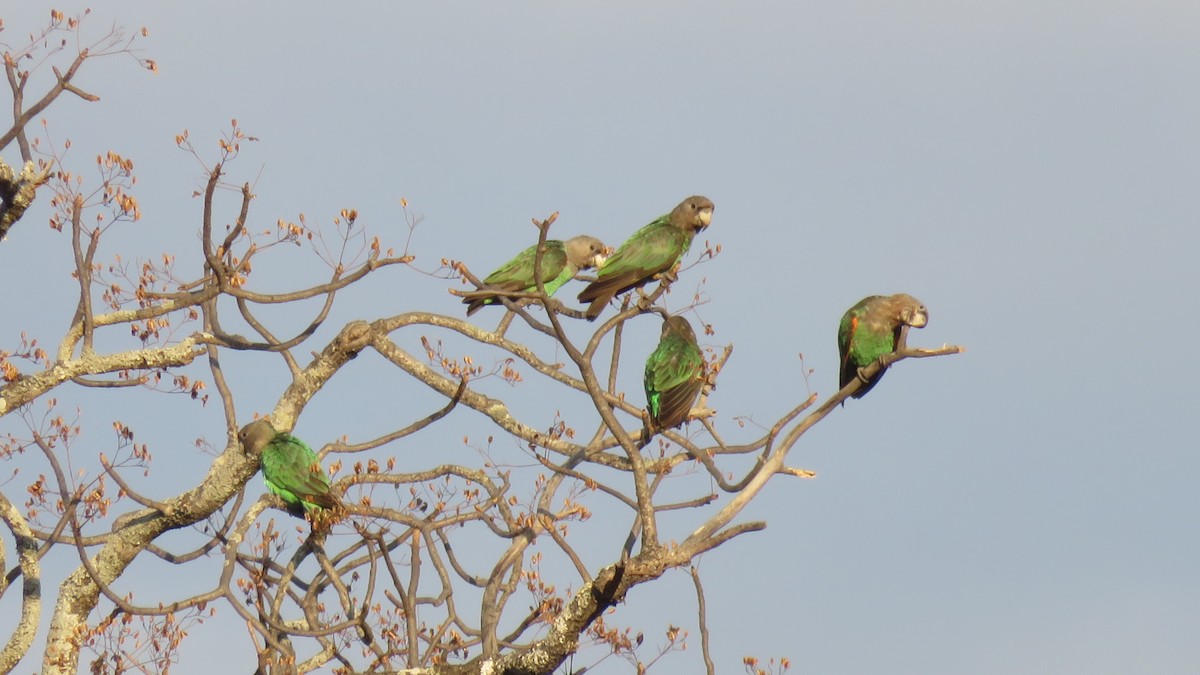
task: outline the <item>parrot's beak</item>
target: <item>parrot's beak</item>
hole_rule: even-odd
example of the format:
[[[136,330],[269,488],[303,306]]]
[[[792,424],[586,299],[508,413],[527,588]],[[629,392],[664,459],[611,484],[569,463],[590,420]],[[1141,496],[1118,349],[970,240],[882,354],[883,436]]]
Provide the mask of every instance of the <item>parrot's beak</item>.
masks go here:
[[[700,230],[704,229],[709,226],[712,216],[712,209],[702,209],[699,214],[699,218],[701,225]]]
[[[594,255],[592,259],[593,267],[597,269],[601,268],[605,263],[610,255],[615,251],[615,247],[605,246],[602,250]]]

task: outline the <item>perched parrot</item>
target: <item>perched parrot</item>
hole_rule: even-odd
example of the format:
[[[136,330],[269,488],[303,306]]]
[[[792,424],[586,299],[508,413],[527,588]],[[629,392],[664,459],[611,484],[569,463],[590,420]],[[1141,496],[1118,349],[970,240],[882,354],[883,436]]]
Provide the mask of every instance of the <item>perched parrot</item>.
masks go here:
[[[578,296],[579,301],[591,303],[585,314],[593,321],[616,295],[647,283],[656,275],[671,270],[688,250],[696,233],[705,229],[711,221],[714,206],[712,201],[702,196],[693,196],[684,200],[668,214],[660,217],[637,231],[616,250],[599,270],[597,280],[588,285]]]
[[[313,513],[325,509],[335,509],[340,504],[330,491],[329,477],[321,467],[316,454],[307,444],[290,434],[279,432],[264,418],[244,426],[239,433],[239,439],[245,452],[249,454],[259,453],[266,486],[292,509],[302,508],[305,513]]]
[[[920,301],[906,293],[887,296],[869,296],[851,307],[842,317],[838,333],[838,343],[841,362],[840,369],[840,387],[844,387],[858,376],[858,370],[869,365],[879,358],[896,350],[904,326],[922,328],[928,323],[928,311]],[[886,371],[882,369],[851,396],[860,399],[875,386]]]
[[[591,236],[581,235],[564,241],[546,240],[541,262],[541,278],[547,295],[551,295],[580,271],[597,267],[604,263],[606,248],[600,240]],[[528,248],[490,274],[483,282],[485,287],[508,292],[536,292],[536,282],[533,274],[537,245]],[[503,304],[495,294],[489,294],[486,288],[466,295],[462,302],[468,305],[467,316],[472,315],[482,307],[491,304]]]
[[[664,321],[658,346],[645,362],[644,385],[651,428],[658,429],[675,428],[684,422],[704,383],[704,360],[692,327],[685,317],[673,316]]]

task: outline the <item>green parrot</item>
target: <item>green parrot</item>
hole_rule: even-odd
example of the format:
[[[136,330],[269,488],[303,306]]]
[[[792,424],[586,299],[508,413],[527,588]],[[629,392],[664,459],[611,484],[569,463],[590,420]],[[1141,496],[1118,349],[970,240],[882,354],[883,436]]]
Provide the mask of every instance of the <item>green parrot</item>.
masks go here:
[[[838,333],[838,341],[840,357],[840,387],[844,387],[858,376],[858,369],[868,366],[879,358],[896,350],[903,329],[907,326],[922,328],[928,323],[928,311],[923,303],[906,293],[887,296],[869,296],[851,307],[842,317]],[[852,398],[861,398],[875,386],[884,374],[885,370],[881,370],[852,394]]]
[[[644,385],[651,427],[657,429],[676,428],[685,421],[704,384],[704,360],[692,327],[685,317],[673,316],[664,321],[659,344],[646,361],[644,376]]]
[[[580,235],[564,241],[547,239],[541,262],[541,277],[546,293],[551,296],[564,284],[575,276],[579,271],[597,267],[604,263],[607,250],[603,243],[595,237]],[[497,290],[511,292],[536,292],[536,282],[533,274],[537,245],[526,249],[486,277],[483,282],[484,286]],[[491,304],[502,304],[498,296],[487,292],[486,288],[466,295],[462,302],[468,305],[467,316],[472,315],[482,307]]]
[[[279,432],[264,418],[243,426],[239,434],[239,439],[245,452],[259,455],[266,485],[272,493],[277,495],[293,510],[303,509],[305,513],[314,513],[324,509],[336,509],[339,505],[338,500],[331,494],[329,477],[321,467],[316,454],[307,444],[290,434]]]
[[[660,217],[637,231],[618,248],[599,269],[597,280],[588,285],[578,296],[579,301],[591,303],[586,312],[588,319],[594,321],[612,298],[621,293],[648,283],[655,275],[670,271],[688,250],[696,233],[705,229],[710,223],[714,207],[713,202],[704,196],[693,196],[684,200],[668,214]]]

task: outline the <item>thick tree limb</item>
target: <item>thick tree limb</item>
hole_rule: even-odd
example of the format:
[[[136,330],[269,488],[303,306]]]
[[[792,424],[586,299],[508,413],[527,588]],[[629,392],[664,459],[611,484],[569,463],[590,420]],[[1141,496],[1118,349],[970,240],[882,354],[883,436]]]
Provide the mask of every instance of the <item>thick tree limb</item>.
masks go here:
[[[0,517],[8,526],[15,540],[22,579],[22,606],[21,617],[8,642],[0,653],[0,672],[11,672],[28,651],[38,628],[41,612],[41,586],[38,544],[20,511],[0,492]],[[0,578],[0,597],[7,589],[8,581]],[[3,556],[0,555],[0,570],[4,567]],[[0,542],[0,554],[4,543]]]
[[[12,226],[22,217],[35,198],[37,188],[46,182],[50,173],[50,164],[42,170],[37,171],[32,161],[26,162],[19,175],[16,175],[12,167],[0,158],[0,240],[4,239]]]
[[[82,376],[142,369],[163,369],[187,364],[205,353],[202,346],[205,336],[193,335],[172,346],[155,349],[136,350],[104,355],[96,355],[61,361],[40,372],[22,377],[0,389],[0,416],[5,415],[44,394],[66,381]]]
[[[61,584],[41,669],[44,674],[73,675],[77,671],[80,645],[78,641],[101,593],[100,584],[108,585],[121,576],[130,563],[163,532],[191,525],[210,516],[242,490],[246,483],[259,469],[258,458],[245,454],[231,432],[229,445],[215,460],[204,478],[196,487],[173,498],[163,500],[161,509],[145,509],[120,518],[104,546],[89,560],[90,564],[77,569]],[[295,417],[308,401],[335,372],[364,346],[367,324],[352,321],[314,360],[286,392],[271,416],[281,428],[290,429]],[[176,347],[195,350],[193,338]],[[189,361],[204,351],[188,351]]]

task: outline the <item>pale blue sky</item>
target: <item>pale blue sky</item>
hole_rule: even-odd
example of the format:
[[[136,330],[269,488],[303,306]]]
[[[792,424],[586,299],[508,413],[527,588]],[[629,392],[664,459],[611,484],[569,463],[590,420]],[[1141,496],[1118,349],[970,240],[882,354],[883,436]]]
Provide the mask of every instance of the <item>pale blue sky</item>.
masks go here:
[[[116,58],[87,65],[78,82],[104,99],[95,105],[65,98],[47,115],[53,135],[72,138],[77,160],[111,147],[136,160],[144,219],[114,240],[128,257],[195,249],[202,170],[172,142],[185,127],[205,152],[233,118],[261,141],[246,148],[234,178],[258,181],[252,216],[263,226],[303,213],[322,222],[351,206],[392,245],[404,245],[401,196],[425,219],[412,240],[419,266],[432,270],[441,257],[461,259],[483,274],[533,239],[529,219],[560,211],[557,235],[587,232],[614,244],[689,194],[706,194],[718,205],[707,238],[725,251],[685,279],[708,278],[700,315],[735,352],[711,400],[727,437],[740,438],[734,415],[770,421],[807,394],[798,352],[822,396],[836,389],[835,327],[843,310],[867,294],[909,292],[928,304],[932,321],[911,342],[966,345],[966,355],[901,363],[870,396],[833,413],[793,450],[790,461],[819,473],[812,481],[779,479],[745,516],[770,525],[702,558],[718,673],[740,672],[742,655],[787,656],[803,675],[966,673],[1196,673],[1200,668],[1199,454],[1191,427],[1200,395],[1190,339],[1200,334],[1196,251],[1200,244],[1200,4],[1183,2],[928,2],[462,2],[336,10],[305,1],[279,12],[239,3],[113,2],[96,9],[87,32],[98,36],[111,23],[151,29],[143,48],[162,68],[156,77]],[[0,349],[14,346],[22,328],[54,342],[72,314],[69,241],[48,230],[43,200],[0,246],[0,284],[46,285],[43,314],[0,326]],[[343,434],[360,439],[438,407],[437,397],[407,383],[370,381],[368,366],[348,369],[302,417],[296,431],[316,445]],[[222,434],[219,414],[146,394],[134,398],[192,425],[160,428],[100,402],[86,404],[84,422],[106,443],[110,419],[124,415],[153,446],[164,483],[185,485],[208,464],[190,439]],[[446,282],[399,271],[348,297],[338,321],[422,310],[461,315]],[[685,573],[634,592],[615,618],[659,639],[668,622],[694,629],[694,599]],[[286,373],[241,374],[241,415],[270,407]],[[179,673],[209,672],[223,628],[200,626]],[[44,23],[43,7],[3,10],[7,43]],[[462,450],[447,440],[446,449],[398,448],[410,468],[440,463]],[[660,665],[663,672],[699,672],[699,642]],[[447,437],[488,433],[478,414],[457,411]],[[543,398],[520,403],[532,423],[549,424]],[[640,397],[637,363],[624,375],[630,395]],[[312,260],[300,249],[277,260],[298,267]],[[523,460],[516,445],[498,441],[495,452]],[[629,335],[652,346],[657,325]],[[226,649],[220,653],[244,667],[250,655]],[[592,673],[627,672],[610,660]],[[264,269],[285,284],[294,270]],[[608,561],[608,548],[591,552],[596,566]],[[30,300],[9,295],[3,313]]]

